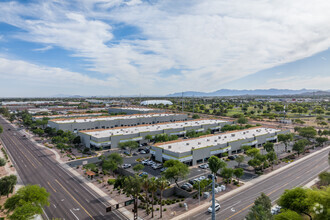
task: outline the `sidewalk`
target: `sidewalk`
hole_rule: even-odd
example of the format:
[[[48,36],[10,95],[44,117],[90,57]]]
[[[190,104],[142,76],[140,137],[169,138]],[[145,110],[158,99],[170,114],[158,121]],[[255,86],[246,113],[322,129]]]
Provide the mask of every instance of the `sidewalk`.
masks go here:
[[[216,197],[216,200],[221,201],[226,199],[231,196],[240,192],[250,187],[250,186],[260,182],[270,177],[271,176],[291,167],[298,163],[299,163],[311,157],[316,154],[320,153],[329,149],[330,147],[330,146],[328,146],[318,151],[314,152],[307,156],[291,163],[274,171],[267,174],[259,177],[248,182],[244,185],[243,186],[229,192],[219,197]],[[174,220],[178,220],[186,218],[193,215],[199,212],[204,211],[211,205],[208,203],[206,203],[194,209],[187,211],[187,212],[173,218],[171,219]]]

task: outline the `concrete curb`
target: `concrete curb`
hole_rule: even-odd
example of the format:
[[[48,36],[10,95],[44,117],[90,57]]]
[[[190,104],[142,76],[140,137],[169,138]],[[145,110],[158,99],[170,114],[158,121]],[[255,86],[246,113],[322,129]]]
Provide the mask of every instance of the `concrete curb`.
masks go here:
[[[271,176],[276,174],[295,165],[296,164],[302,162],[307,159],[313,156],[329,149],[330,147],[330,146],[327,146],[320,150],[312,153],[306,156],[305,157],[293,162],[278,169],[265,175],[263,175],[257,178],[250,181],[244,185],[221,196],[217,197],[216,196],[216,200],[221,201],[226,199],[231,196],[240,192],[255,184],[260,182],[270,177]],[[172,220],[178,220],[186,218],[200,211],[205,209],[210,206],[209,202],[204,204],[199,206],[191,210],[176,217],[172,218]]]

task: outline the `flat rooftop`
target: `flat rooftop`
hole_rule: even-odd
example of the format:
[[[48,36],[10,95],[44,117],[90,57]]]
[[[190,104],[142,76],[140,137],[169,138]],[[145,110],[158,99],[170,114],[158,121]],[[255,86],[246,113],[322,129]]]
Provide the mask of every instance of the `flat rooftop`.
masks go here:
[[[131,107],[112,107],[115,109],[129,110],[140,111],[153,111],[156,109],[149,108],[145,108]]]
[[[76,117],[93,116],[99,116],[103,114],[108,114],[106,113],[82,113],[80,114],[71,114],[55,115],[45,115],[35,116],[33,117],[37,119],[40,118],[68,118],[72,117],[72,118]]]
[[[276,129],[270,128],[266,128],[258,127],[256,128],[252,128],[233,132],[229,132],[221,134],[204,136],[200,138],[196,138],[188,140],[182,140],[174,141],[163,143],[155,144],[154,146],[158,147],[175,152],[180,153],[186,152],[192,150],[192,148],[196,149],[205,147],[209,146],[213,146],[223,144],[234,141],[251,138],[255,136],[258,136],[281,131]]]
[[[172,116],[177,115],[179,114],[163,113],[152,113],[150,114],[140,114],[128,115],[112,116],[108,116],[90,117],[86,117],[71,119],[55,119],[51,120],[52,122],[59,123],[81,123],[85,122],[104,121],[108,121],[117,120],[124,119],[122,120],[128,119],[147,118],[153,117],[157,117]]]
[[[179,122],[162,123],[150,125],[142,125],[131,127],[114,128],[110,129],[98,129],[90,131],[79,131],[81,132],[92,136],[98,138],[111,137],[109,136],[120,135],[133,134],[143,132],[148,132],[161,130],[170,129],[182,128],[187,127],[205,125],[212,124],[216,124],[226,122],[222,120],[206,119],[201,119],[203,120],[198,120]]]

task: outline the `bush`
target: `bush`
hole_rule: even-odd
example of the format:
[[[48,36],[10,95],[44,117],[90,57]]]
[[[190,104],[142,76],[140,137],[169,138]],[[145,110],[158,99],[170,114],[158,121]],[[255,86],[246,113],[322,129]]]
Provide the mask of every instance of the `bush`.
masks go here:
[[[183,204],[181,203],[179,203],[179,207],[183,207]]]
[[[166,209],[165,207],[163,210],[164,212],[168,210]]]
[[[159,211],[159,208],[156,208],[156,211]]]
[[[108,181],[107,181],[109,185],[114,185],[116,181],[116,179],[108,179]]]

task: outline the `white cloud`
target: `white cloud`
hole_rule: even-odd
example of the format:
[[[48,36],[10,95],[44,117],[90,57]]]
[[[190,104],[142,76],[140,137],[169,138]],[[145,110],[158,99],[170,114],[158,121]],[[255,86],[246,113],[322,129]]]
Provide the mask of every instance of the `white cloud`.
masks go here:
[[[39,51],[43,52],[49,50],[53,48],[53,47],[49,45],[41,48],[32,49],[34,50],[32,51]]]
[[[72,52],[73,56],[80,57],[85,60],[88,69],[101,73],[115,81],[129,93],[149,91],[150,94],[161,93],[166,94],[173,91],[196,90],[208,91],[218,89],[227,83],[264,69],[301,59],[327,49],[330,45],[330,27],[327,23],[330,19],[330,2],[325,0],[318,0],[312,1],[302,0],[282,1],[278,0],[268,1],[240,0],[236,1],[214,0],[201,1],[193,0],[176,0],[157,1],[150,3],[137,0],[128,1],[120,0],[89,0],[77,1],[70,4],[66,1],[59,0],[55,3],[51,1],[40,4],[22,4],[14,2],[0,3],[0,20],[18,27],[26,31],[15,36],[23,40],[52,45],[61,47]],[[118,22],[135,27],[140,31],[139,36],[143,39],[116,39],[113,33]],[[161,73],[172,69],[183,69],[179,75],[167,75]],[[307,83],[302,87],[310,87],[307,81],[301,81]],[[116,40],[117,44],[112,44],[112,40]],[[25,20],[25,16],[33,18]]]

